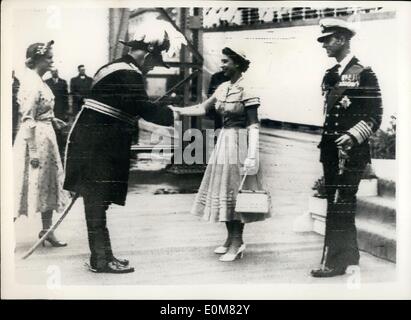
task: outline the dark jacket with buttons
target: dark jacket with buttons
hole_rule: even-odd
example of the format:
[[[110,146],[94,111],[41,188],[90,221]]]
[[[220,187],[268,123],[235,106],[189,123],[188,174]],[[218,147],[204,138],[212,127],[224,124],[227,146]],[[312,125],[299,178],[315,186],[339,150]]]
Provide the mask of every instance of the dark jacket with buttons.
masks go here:
[[[338,150],[334,141],[347,132],[352,137],[355,142],[354,147],[349,151],[350,161],[362,161],[371,162],[370,149],[368,141],[369,135],[380,127],[382,115],[382,103],[380,90],[376,76],[371,68],[362,66],[355,57],[347,64],[340,77],[334,68],[327,70],[322,83],[323,94],[325,98],[325,119],[322,137],[319,147],[321,149],[320,162],[338,162]],[[352,132],[359,133],[353,135]]]

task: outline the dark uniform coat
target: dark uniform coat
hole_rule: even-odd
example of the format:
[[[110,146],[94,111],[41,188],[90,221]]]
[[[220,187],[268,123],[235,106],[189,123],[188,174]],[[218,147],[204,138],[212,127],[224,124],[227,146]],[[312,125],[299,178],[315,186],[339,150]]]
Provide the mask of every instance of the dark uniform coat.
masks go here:
[[[347,65],[340,76],[335,67],[327,70],[323,80],[322,86],[325,99],[325,119],[321,141],[319,145],[321,152],[320,159],[323,164],[325,187],[327,195],[327,211],[325,237],[323,257],[323,264],[330,268],[344,268],[350,265],[357,265],[359,261],[359,255],[355,223],[356,203],[356,195],[361,178],[366,165],[371,160],[368,140],[369,136],[379,128],[381,122],[382,112],[381,94],[377,79],[371,68],[362,66],[354,56]],[[344,134],[349,134],[356,144],[348,152],[348,157],[345,161],[344,170],[340,173],[338,151],[335,140]]]
[[[357,58],[354,57],[347,65],[340,76],[332,68],[327,71],[323,80],[322,87],[326,102],[325,119],[322,138],[319,146],[321,150],[321,154],[320,158],[321,162],[338,161],[337,147],[334,141],[344,133],[348,133],[352,135],[356,143],[349,153],[351,160],[354,160],[370,162],[370,150],[368,140],[369,135],[377,130],[381,123],[382,111],[381,94],[377,79],[371,68],[362,66]],[[366,127],[361,126],[362,120],[371,128],[372,132],[369,132]]]
[[[130,162],[130,151],[132,134],[135,129],[127,123],[102,113],[83,107],[75,121],[68,140],[66,160],[66,174],[64,188],[81,194],[93,192],[98,193],[103,202],[124,205],[127,192]],[[131,116],[139,116],[148,121],[161,125],[169,126],[173,125],[173,114],[171,109],[154,104],[149,101],[145,88],[143,77],[131,56],[126,56],[102,67],[95,75],[89,97],[117,109]]]

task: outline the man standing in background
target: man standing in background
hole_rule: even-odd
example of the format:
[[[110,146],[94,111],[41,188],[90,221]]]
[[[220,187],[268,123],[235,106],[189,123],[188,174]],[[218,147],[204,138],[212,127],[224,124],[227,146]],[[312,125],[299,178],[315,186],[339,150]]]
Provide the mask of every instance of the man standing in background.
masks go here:
[[[47,85],[49,86],[53,93],[55,98],[54,111],[54,116],[64,121],[68,121],[68,89],[67,82],[59,77],[58,71],[55,67],[51,71],[52,77],[46,80]]]
[[[52,77],[45,81],[52,91],[54,95],[55,99],[54,110],[54,115],[61,120],[67,122],[68,118],[68,93],[67,82],[59,77],[57,68],[52,68],[51,73]],[[61,158],[64,159],[64,151],[66,139],[66,135],[65,128],[55,128],[55,131],[60,154]]]
[[[79,75],[71,79],[70,84],[70,89],[73,100],[72,109],[74,117],[79,112],[81,107],[83,104],[83,99],[88,96],[92,83],[93,79],[86,75],[85,65],[79,65],[78,68]]]

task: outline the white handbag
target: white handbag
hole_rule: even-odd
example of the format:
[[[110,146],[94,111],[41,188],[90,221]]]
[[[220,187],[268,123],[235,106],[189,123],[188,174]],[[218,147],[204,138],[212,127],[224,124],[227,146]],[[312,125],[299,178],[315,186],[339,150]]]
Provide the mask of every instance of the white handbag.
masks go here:
[[[235,211],[239,213],[257,213],[266,214],[270,212],[271,206],[271,198],[269,192],[264,190],[242,190],[243,185],[247,176],[247,172],[245,172],[244,176],[240,185],[236,201]]]

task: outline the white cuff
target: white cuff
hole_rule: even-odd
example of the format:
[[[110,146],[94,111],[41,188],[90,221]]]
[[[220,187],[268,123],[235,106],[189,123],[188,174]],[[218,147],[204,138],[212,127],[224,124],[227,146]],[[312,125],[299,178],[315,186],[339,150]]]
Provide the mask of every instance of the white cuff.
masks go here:
[[[260,98],[256,97],[254,98],[250,98],[246,100],[243,101],[245,107],[256,105],[260,105]]]
[[[259,139],[259,129],[255,127],[249,127],[248,132],[248,153],[247,157],[249,158],[258,159]]]

